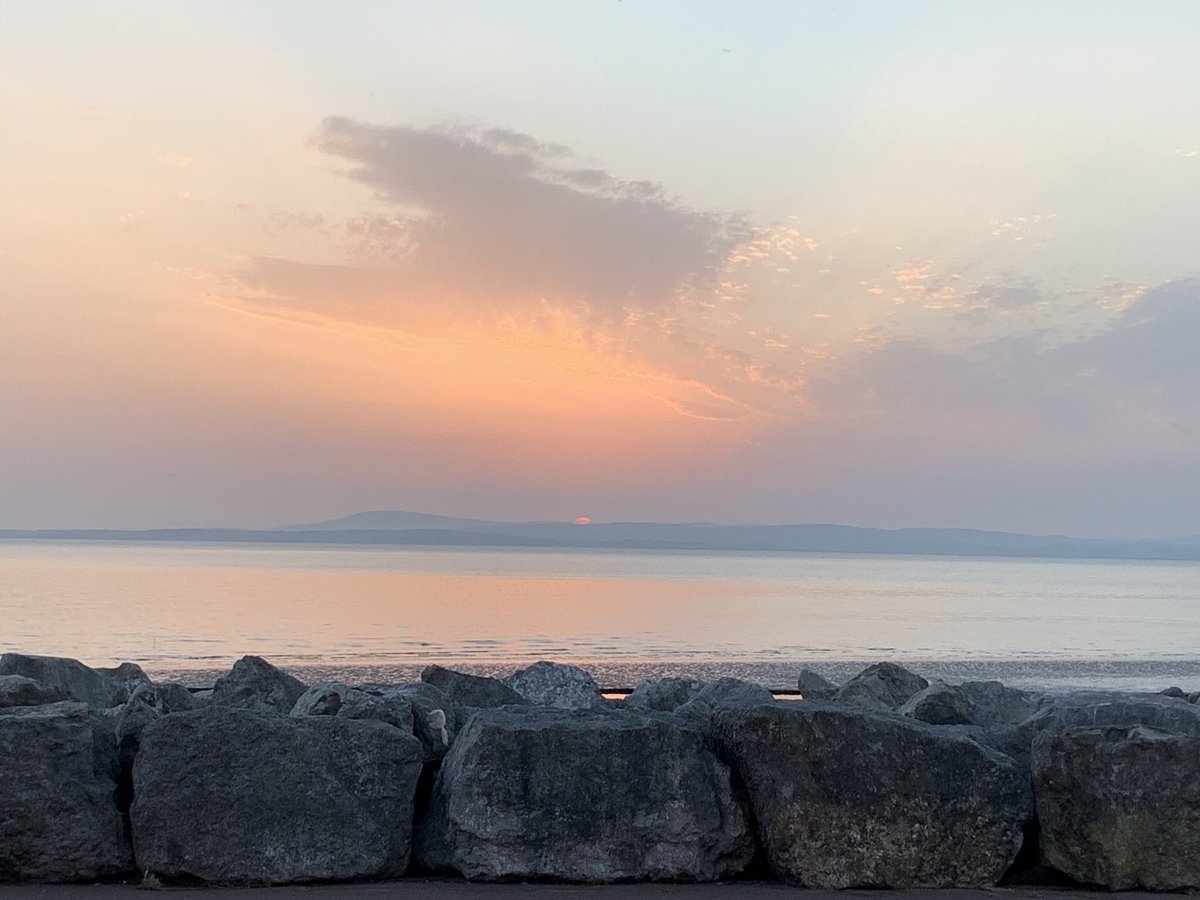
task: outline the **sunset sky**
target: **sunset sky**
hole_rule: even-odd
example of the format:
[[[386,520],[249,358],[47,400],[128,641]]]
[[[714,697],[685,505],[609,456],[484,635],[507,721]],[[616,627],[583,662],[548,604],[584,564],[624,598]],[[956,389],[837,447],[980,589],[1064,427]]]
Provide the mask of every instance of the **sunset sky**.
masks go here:
[[[390,507],[498,519],[821,522],[887,527],[945,526],[1129,537],[1200,534],[1200,2],[781,2],[79,3],[3,1],[0,16],[0,528],[270,526]]]

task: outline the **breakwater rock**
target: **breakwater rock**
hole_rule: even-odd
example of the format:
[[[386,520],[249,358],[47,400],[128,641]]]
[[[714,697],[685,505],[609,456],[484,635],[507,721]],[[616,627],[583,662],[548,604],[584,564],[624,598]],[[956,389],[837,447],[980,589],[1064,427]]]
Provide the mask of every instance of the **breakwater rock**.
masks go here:
[[[111,723],[84,704],[62,700],[51,704],[0,709],[0,860],[0,878],[50,882],[88,880],[114,876],[130,870],[134,861],[126,828],[114,798],[118,776],[117,742]]]
[[[763,687],[730,678],[708,683],[674,677],[641,683],[627,698],[607,699],[583,669],[541,662],[500,681],[430,665],[416,684],[306,684],[257,657],[245,657],[208,692],[150,679],[136,664],[96,670],[74,660],[9,653],[0,658],[0,870],[0,881],[64,882],[154,876],[191,882],[264,884],[399,877],[436,870],[479,880],[542,879],[585,882],[644,880],[702,881],[764,875],[811,887],[961,887],[1050,878],[1124,889],[1199,889],[1200,709],[1193,694],[1049,693],[1017,691],[996,682],[930,683],[897,665],[876,665],[840,686],[798,667],[800,689],[824,697],[777,701]]]
[[[1041,734],[1034,742],[1033,763],[1043,850],[1049,863],[1075,879],[1115,889],[1180,890],[1200,886],[1200,737],[1169,733],[1144,727],[1075,728]]]
[[[205,881],[266,883],[403,876],[408,865],[415,792],[423,755],[418,739],[382,722],[322,716],[300,717],[269,716],[247,709],[215,707],[165,716],[145,728],[133,773],[132,833],[138,867],[169,877],[187,876]]]
[[[812,888],[989,886],[997,883],[1015,860],[1022,843],[1024,825],[1032,818],[1033,799],[1027,778],[1015,761],[962,735],[896,716],[874,714],[838,703],[815,701],[723,710],[716,719],[719,746],[744,779],[771,868],[782,879]]]
[[[730,770],[707,744],[703,732],[667,717],[614,710],[603,714],[550,708],[512,707],[483,711],[471,718],[443,763],[418,840],[417,861],[426,869],[455,871],[469,878],[496,879],[532,878],[595,882],[627,880],[712,880],[740,875],[753,858],[754,843],[747,816],[732,788]]]

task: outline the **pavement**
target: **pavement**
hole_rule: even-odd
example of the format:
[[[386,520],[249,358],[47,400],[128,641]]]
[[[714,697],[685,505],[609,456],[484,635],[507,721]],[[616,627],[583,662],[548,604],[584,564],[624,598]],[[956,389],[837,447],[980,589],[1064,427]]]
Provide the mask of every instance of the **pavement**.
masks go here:
[[[1114,897],[1110,892],[1044,887],[914,890],[806,890],[777,883],[744,881],[709,884],[654,884],[582,885],[507,883],[500,884],[474,883],[451,879],[416,879],[388,882],[270,887],[166,887],[148,890],[134,884],[68,885],[0,885],[0,895],[6,900],[81,900],[147,900],[158,895],[197,896],[209,894],[215,900],[382,900],[387,897],[402,900],[514,900],[528,897],[537,900],[782,900],[789,897],[798,900],[1084,900],[1088,898]],[[1161,894],[1122,892],[1121,900],[1163,898]]]

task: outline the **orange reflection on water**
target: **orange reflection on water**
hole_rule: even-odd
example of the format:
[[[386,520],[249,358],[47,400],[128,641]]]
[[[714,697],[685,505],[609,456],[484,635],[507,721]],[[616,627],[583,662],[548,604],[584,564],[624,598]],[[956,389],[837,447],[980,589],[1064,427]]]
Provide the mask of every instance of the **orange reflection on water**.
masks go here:
[[[629,553],[246,545],[162,545],[0,542],[0,620],[5,623],[5,649],[74,656],[97,665],[135,659],[153,670],[222,668],[244,653],[258,653],[286,665],[311,663],[343,668],[364,664],[527,663],[540,658],[579,662],[642,661],[673,666],[682,661],[917,658],[1193,658],[1200,635],[1200,568],[1187,564],[1036,560],[994,560],[758,554]]]
[[[489,573],[461,574],[342,568],[275,568],[195,564],[195,556],[229,554],[229,550],[186,549],[187,564],[154,564],[128,549],[112,546],[73,559],[69,549],[53,559],[4,560],[8,596],[2,605],[10,626],[10,644],[26,652],[75,655],[97,665],[132,659],[163,667],[195,667],[198,658],[223,663],[250,652],[286,662],[349,658],[362,662],[402,659],[438,663],[476,657],[525,659],[545,655],[654,657],[663,647],[675,653],[697,644],[698,636],[722,642],[721,615],[680,628],[691,616],[698,586],[685,581],[597,577],[527,577]],[[703,589],[708,598],[722,587],[708,582]],[[304,555],[303,548],[281,552]]]

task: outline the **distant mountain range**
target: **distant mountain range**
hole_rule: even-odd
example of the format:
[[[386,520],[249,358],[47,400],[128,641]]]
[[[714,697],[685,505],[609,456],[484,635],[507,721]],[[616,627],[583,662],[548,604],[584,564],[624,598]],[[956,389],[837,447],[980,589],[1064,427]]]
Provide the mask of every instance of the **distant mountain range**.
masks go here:
[[[633,522],[580,524],[548,521],[504,522],[451,517],[404,511],[370,511],[332,520],[261,530],[225,529],[85,530],[0,530],[0,540],[64,540],[404,545],[582,549],[794,552],[1154,560],[1200,560],[1200,536],[1166,540],[1113,540],[1031,535],[966,529],[911,528],[890,530],[821,524],[793,525],[734,525]]]

